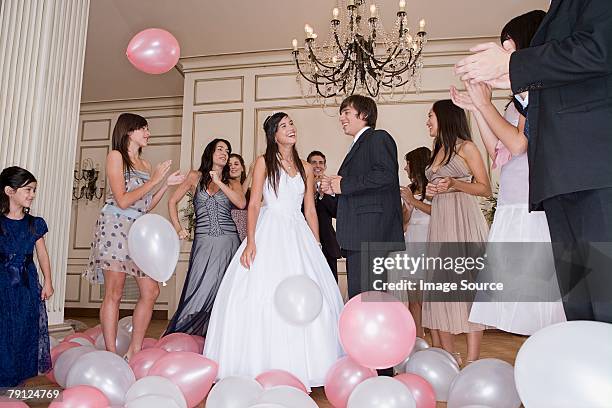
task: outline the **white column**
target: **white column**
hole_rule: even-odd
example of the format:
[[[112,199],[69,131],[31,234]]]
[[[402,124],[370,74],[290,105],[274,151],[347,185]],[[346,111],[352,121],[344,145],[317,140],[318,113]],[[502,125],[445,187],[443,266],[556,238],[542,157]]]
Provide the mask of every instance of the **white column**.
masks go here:
[[[33,210],[33,214],[43,216],[50,228],[46,240],[50,256],[55,294],[47,304],[50,325],[63,324],[71,203],[71,195],[86,38],[90,0],[1,0],[0,5],[0,137],[0,168],[16,165],[26,168],[38,178],[38,191]]]

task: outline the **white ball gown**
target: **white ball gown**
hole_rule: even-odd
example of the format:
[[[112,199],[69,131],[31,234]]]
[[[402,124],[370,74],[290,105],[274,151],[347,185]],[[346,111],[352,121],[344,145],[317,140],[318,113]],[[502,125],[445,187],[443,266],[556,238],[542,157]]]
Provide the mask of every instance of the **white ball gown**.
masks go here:
[[[281,169],[277,196],[267,181],[263,186],[263,203],[255,231],[256,255],[249,271],[240,264],[240,257],[246,246],[246,239],[242,244],[229,265],[217,295],[207,333],[204,356],[219,363],[218,379],[230,376],[244,376],[252,378],[267,370],[274,369],[286,370],[300,379],[307,388],[323,385],[328,370],[343,354],[338,335],[338,319],[343,306],[342,297],[324,256],[304,218],[301,208],[305,187],[299,173],[293,178]],[[282,318],[276,309],[274,302],[274,290],[284,279],[296,275],[305,275],[314,281],[320,288],[323,300],[322,310],[315,320],[304,326],[293,325]]]
[[[546,215],[543,211],[528,212],[528,178],[529,174],[527,152],[513,157],[499,141],[497,148],[496,164],[501,165],[500,184],[496,211],[488,239],[489,243],[531,243],[536,252],[544,247],[534,243],[547,243],[551,241]],[[482,324],[515,334],[530,335],[549,325],[565,321],[565,315],[561,301],[516,301],[493,302],[474,302],[469,317],[470,322]],[[530,268],[530,254],[524,252],[522,259],[508,264],[509,269],[519,266],[521,270],[500,271],[503,274],[531,274],[535,282],[547,280],[550,291],[559,292],[554,269],[554,264],[551,250],[549,260],[550,268]],[[505,119],[516,127],[518,123],[518,113],[511,103],[505,113]],[[554,295],[542,296],[553,300]],[[519,246],[523,250],[528,251],[527,246]],[[549,272],[544,269],[550,269],[550,277],[545,277]],[[498,156],[505,155],[509,156],[504,159]],[[521,282],[528,283],[524,278]]]

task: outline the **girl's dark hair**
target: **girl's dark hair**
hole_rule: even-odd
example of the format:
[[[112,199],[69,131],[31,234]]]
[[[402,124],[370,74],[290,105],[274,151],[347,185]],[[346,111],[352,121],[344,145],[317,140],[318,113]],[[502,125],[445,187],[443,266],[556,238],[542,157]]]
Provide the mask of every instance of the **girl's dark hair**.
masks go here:
[[[241,155],[240,155],[236,153],[229,154],[229,158],[234,158],[238,159],[242,167],[242,169],[240,177],[240,181],[241,185],[246,179],[246,169],[244,160]],[[228,158],[228,162],[229,164],[229,160]]]
[[[8,213],[10,209],[10,203],[8,195],[5,192],[5,186],[15,190],[24,187],[29,184],[37,181],[33,174],[25,169],[17,166],[13,166],[4,169],[0,174],[0,215],[4,215]],[[29,215],[29,208],[24,208],[24,213]],[[1,222],[0,224],[0,234],[4,234]],[[30,219],[30,229],[34,228],[33,227],[32,219]]]
[[[421,193],[421,201],[425,200],[425,193],[428,182],[425,174],[425,170],[429,163],[431,158],[431,150],[426,147],[420,147],[405,154],[405,159],[409,164],[409,177],[412,181],[411,188],[412,194]]]
[[[278,129],[279,122],[289,115],[283,112],[277,112],[266,119],[263,126],[266,136],[266,140],[267,146],[264,154],[264,158],[266,166],[267,179],[273,188],[275,193],[277,194],[280,177],[281,162],[278,147],[275,139],[275,135]],[[304,167],[296,149],[294,144],[292,148],[292,158],[301,176],[302,180],[306,183],[306,176]]]
[[[466,114],[464,110],[453,103],[449,98],[445,100],[440,100],[434,103],[432,109],[436,116],[438,125],[438,133],[435,139],[433,152],[429,161],[429,166],[433,163],[438,153],[442,150],[444,154],[442,165],[449,163],[456,151],[456,147],[458,139],[465,141],[471,141],[471,135]]]
[[[219,142],[224,143],[228,149],[228,155],[231,154],[231,145],[229,141],[219,138],[217,138],[208,143],[201,157],[201,163],[199,169],[198,169],[201,174],[200,185],[201,189],[205,191],[212,180],[210,172],[213,168],[213,155]],[[221,179],[224,184],[229,184],[230,177],[229,160],[228,160],[222,170]]]
[[[148,127],[148,122],[144,117],[130,113],[122,113],[119,117],[115,125],[112,136],[112,149],[119,151],[122,157],[124,171],[130,172],[134,170],[134,164],[131,160],[128,153],[129,141],[129,134],[133,131]],[[140,155],[143,148],[139,148],[138,154]]]
[[[509,21],[502,30],[500,37],[500,42],[502,43],[508,39],[512,39],[516,45],[517,50],[523,49],[529,47],[532,39],[539,27],[547,12],[540,10],[534,10],[516,17]]]

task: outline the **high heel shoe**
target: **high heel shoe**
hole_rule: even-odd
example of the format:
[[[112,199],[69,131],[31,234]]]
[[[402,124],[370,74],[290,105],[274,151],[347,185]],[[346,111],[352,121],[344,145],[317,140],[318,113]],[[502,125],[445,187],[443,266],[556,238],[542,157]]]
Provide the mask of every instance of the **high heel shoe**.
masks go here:
[[[463,361],[460,352],[453,352],[455,353],[451,353],[453,357],[457,363],[460,369],[463,365]]]

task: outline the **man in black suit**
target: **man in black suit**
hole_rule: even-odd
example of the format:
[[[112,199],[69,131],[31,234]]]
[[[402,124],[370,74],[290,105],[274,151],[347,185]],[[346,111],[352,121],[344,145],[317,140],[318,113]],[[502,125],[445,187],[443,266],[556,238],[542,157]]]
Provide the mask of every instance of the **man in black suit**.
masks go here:
[[[332,219],[336,218],[337,208],[337,198],[323,193],[321,189],[321,182],[326,170],[326,157],[321,151],[313,151],[307,156],[307,160],[312,166],[315,177],[316,186],[315,199],[315,204],[319,225],[319,236],[323,253],[328,263],[336,281],[338,281],[337,268],[337,261],[341,255],[339,246],[336,237],[336,233],[332,224]]]
[[[494,44],[482,44],[475,48],[478,53],[457,63],[456,71],[465,80],[510,86],[515,94],[529,90],[528,122],[529,132],[530,210],[544,209],[548,220],[556,263],[557,274],[568,320],[598,320],[612,323],[612,249],[612,88],[612,0],[553,0],[548,13],[532,41],[531,47],[511,53]]]
[[[344,133],[353,138],[353,142],[336,176],[322,178],[322,189],[327,193],[336,195],[338,199],[337,218],[337,238],[347,263],[348,296],[352,297],[362,292],[376,289],[372,284],[377,280],[386,281],[385,273],[373,274],[372,265],[374,258],[385,257],[388,251],[405,249],[402,226],[402,213],[399,186],[397,147],[392,137],[385,130],[376,130],[377,109],[376,104],[371,98],[359,95],[352,95],[345,99],[340,106],[340,120]],[[385,248],[375,245],[383,243]]]

